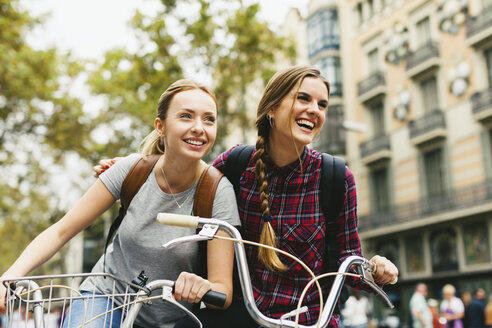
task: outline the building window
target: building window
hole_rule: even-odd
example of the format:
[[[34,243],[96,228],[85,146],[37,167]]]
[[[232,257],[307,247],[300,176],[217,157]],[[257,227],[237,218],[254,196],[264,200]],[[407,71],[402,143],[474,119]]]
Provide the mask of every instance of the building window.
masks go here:
[[[442,230],[442,229],[431,234],[430,239],[432,267],[433,272],[439,272],[454,271],[458,269],[457,245],[456,240],[456,233],[452,229],[448,229]]]
[[[343,85],[342,80],[340,57],[325,57],[313,64],[313,66],[320,70],[321,74],[329,81],[330,85],[330,96],[334,96],[341,97],[343,94],[342,89]]]
[[[428,113],[434,110],[439,108],[438,100],[437,81],[435,76],[430,77],[424,80],[420,83],[420,88],[421,92],[423,109],[424,113]]]
[[[427,195],[431,197],[442,196],[445,192],[445,178],[443,152],[443,148],[439,148],[427,152],[423,154],[424,167],[424,172],[425,184]]]
[[[407,272],[412,273],[423,272],[425,269],[424,255],[423,248],[423,242],[422,235],[413,235],[405,239],[405,249]]]
[[[370,74],[375,73],[379,71],[379,62],[378,49],[376,48],[367,53],[367,55],[369,72]]]
[[[377,213],[384,212],[388,210],[390,206],[389,189],[389,169],[386,167],[378,169],[371,170],[371,190],[372,188],[371,197],[371,208],[373,212]]]
[[[382,102],[378,102],[370,107],[371,125],[374,137],[385,133],[384,107],[383,103]]]
[[[345,154],[345,131],[343,127],[344,115],[343,106],[339,105],[329,106],[327,112],[325,122],[321,131],[318,137],[313,141],[313,145],[316,150],[332,154]]]
[[[336,9],[326,9],[318,12],[308,19],[307,26],[307,32],[308,52],[310,58],[314,56],[321,51],[325,49],[332,49],[339,50],[340,44],[340,31],[338,19],[338,13]]]
[[[364,19],[363,14],[363,6],[361,2],[360,1],[357,5],[356,9],[357,11],[359,25],[363,23]]]
[[[484,52],[484,53],[486,61],[487,71],[487,76],[489,88],[492,88],[492,48],[488,49]]]
[[[466,264],[475,264],[491,262],[490,261],[489,239],[487,225],[483,223],[471,224],[467,224],[463,229],[463,234],[465,253]]]
[[[427,17],[417,22],[417,42],[418,48],[420,48],[426,45],[431,42],[431,40],[430,17]]]

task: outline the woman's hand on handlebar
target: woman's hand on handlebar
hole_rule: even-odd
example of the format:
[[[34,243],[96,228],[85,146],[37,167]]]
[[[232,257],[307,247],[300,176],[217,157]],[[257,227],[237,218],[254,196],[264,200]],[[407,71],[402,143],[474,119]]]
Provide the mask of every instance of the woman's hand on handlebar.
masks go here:
[[[116,157],[112,159],[103,159],[99,161],[98,165],[94,166],[93,169],[94,173],[94,177],[98,178],[100,174],[101,174],[106,170],[109,168],[114,164],[120,159],[122,159],[120,157]]]
[[[375,282],[381,284],[393,284],[397,282],[399,272],[396,266],[389,260],[385,257],[380,256],[376,255],[370,259],[370,262],[373,263],[373,267],[374,269],[372,273]]]
[[[174,292],[174,296],[177,301],[186,301],[190,303],[199,303],[203,297],[212,287],[211,283],[207,280],[202,278],[198,275],[186,272],[182,272],[179,276],[175,283]]]

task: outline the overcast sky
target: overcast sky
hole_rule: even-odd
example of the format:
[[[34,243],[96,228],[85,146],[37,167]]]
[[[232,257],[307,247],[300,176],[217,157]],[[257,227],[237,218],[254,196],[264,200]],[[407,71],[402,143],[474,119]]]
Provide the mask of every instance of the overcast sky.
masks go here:
[[[28,0],[21,0],[21,4],[25,6],[32,14],[51,13],[43,27],[36,30],[30,36],[28,40],[35,48],[42,48],[54,46],[64,50],[72,50],[76,55],[86,58],[96,58],[100,56],[107,50],[116,46],[122,46],[131,47],[129,36],[131,33],[128,27],[127,23],[137,8],[145,13],[153,13],[159,4],[159,0]],[[277,25],[281,24],[289,8],[296,7],[304,14],[309,0],[261,0],[261,17]]]

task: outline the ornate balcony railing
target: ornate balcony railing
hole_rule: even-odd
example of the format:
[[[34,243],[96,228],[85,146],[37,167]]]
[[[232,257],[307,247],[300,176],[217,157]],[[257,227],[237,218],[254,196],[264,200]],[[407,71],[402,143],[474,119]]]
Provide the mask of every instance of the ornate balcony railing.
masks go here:
[[[492,117],[492,88],[488,89],[474,93],[471,97],[473,115],[480,119],[484,119]]]
[[[406,70],[408,71],[425,62],[430,59],[435,58],[439,58],[439,47],[438,43],[434,42],[429,42],[418,49],[409,53],[406,63]]]
[[[479,15],[472,17],[468,17],[465,24],[466,28],[466,35],[468,39],[469,39],[484,31],[488,29],[492,26],[492,6],[488,6],[490,7],[484,9]],[[487,37],[492,35],[488,35]]]
[[[386,211],[378,213],[373,213],[359,216],[359,232],[367,232],[374,229],[386,226],[396,225],[407,222],[423,219],[430,216],[448,212],[452,212],[458,209],[468,208],[485,204],[489,204],[492,200],[492,179],[488,179],[480,183],[471,185],[463,188],[452,190],[437,196],[427,197],[419,201],[413,202],[392,207]]]
[[[369,76],[358,83],[358,96],[361,96],[371,91],[380,86],[385,86],[386,83],[384,73],[380,71],[377,71]]]
[[[440,109],[436,109],[428,114],[416,120],[410,121],[409,123],[410,139],[416,139],[436,130],[442,129],[446,129],[445,115]]]
[[[382,151],[390,151],[391,149],[389,136],[386,134],[382,134],[377,136],[372,139],[360,144],[360,151],[361,157],[362,159],[370,157],[370,156]]]

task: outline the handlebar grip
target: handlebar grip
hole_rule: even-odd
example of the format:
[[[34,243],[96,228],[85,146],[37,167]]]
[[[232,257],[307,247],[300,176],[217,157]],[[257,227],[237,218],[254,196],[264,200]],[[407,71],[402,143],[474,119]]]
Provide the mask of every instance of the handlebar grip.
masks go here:
[[[227,298],[226,294],[210,290],[202,297],[202,301],[209,304],[219,307],[223,307],[225,303]]]
[[[183,215],[179,214],[165,213],[158,213],[157,218],[158,223],[165,225],[177,226],[186,227],[197,228],[198,226],[198,221],[199,217],[197,216]]]

